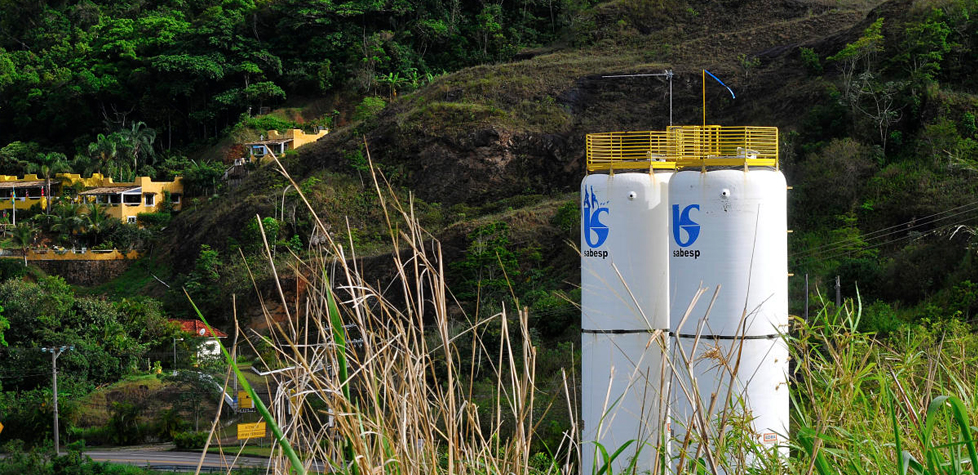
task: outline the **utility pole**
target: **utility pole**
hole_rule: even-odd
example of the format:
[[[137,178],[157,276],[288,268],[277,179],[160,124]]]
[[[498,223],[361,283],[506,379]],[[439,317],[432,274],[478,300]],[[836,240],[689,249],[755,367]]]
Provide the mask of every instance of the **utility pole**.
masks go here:
[[[60,456],[59,425],[58,395],[57,384],[57,358],[64,352],[68,350],[73,350],[75,346],[65,346],[40,349],[44,352],[50,352],[52,355],[52,373],[53,377],[52,384],[53,395],[54,435],[54,443],[56,456]]]
[[[841,308],[842,304],[841,293],[841,285],[840,276],[837,275],[835,283],[836,299],[836,304],[837,308]]]
[[[809,276],[806,272],[805,277],[804,298],[805,306],[804,315],[804,319],[807,323],[809,320]]]
[[[178,340],[182,341],[185,339],[181,338],[177,338],[175,336],[173,339],[173,363],[172,374],[175,376],[177,373],[177,356],[176,343]]]

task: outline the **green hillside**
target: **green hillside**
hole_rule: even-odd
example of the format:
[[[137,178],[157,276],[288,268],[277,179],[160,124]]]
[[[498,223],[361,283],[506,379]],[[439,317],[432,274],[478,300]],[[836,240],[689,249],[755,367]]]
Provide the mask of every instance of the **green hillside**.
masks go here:
[[[53,244],[138,248],[145,255],[124,273],[95,287],[71,286],[15,259],[2,261],[0,302],[8,347],[0,361],[4,398],[0,415],[24,422],[17,436],[32,444],[45,440],[40,425],[48,410],[11,409],[22,398],[44,402],[51,389],[43,370],[17,374],[22,365],[45,365],[37,348],[51,344],[84,346],[93,356],[66,356],[66,386],[75,400],[157,362],[169,370],[168,352],[181,335],[164,319],[196,317],[187,295],[212,324],[231,333],[239,321],[242,351],[276,369],[304,362],[280,350],[296,343],[275,337],[294,317],[322,311],[304,306],[322,276],[346,262],[394,308],[412,308],[414,294],[398,286],[406,271],[390,258],[418,252],[403,233],[418,232],[437,243],[448,289],[442,310],[416,310],[423,324],[450,318],[451,331],[479,335],[459,351],[502,353],[500,323],[477,323],[507,310],[527,308],[527,334],[536,344],[538,400],[529,407],[548,411],[526,451],[553,458],[574,411],[554,402],[565,384],[559,367],[573,367],[580,341],[579,184],[585,173],[585,135],[594,132],[663,129],[671,124],[700,124],[704,113],[711,124],[778,126],[781,166],[789,182],[789,264],[792,314],[803,315],[805,297],[834,296],[835,280],[859,312],[818,305],[826,317],[850,315],[850,321],[825,323],[867,345],[854,361],[885,361],[916,343],[942,355],[937,335],[945,327],[964,349],[978,309],[978,264],[973,256],[978,232],[978,85],[974,74],[978,27],[973,0],[911,1],[560,1],[488,2],[253,0],[139,2],[70,0],[58,2],[0,2],[0,175],[99,172],[123,182],[136,176],[183,177],[187,192],[179,212],[166,209],[145,218],[142,229],[109,219],[81,204],[25,212],[4,239],[3,248],[20,249],[30,240]],[[248,151],[243,145],[277,129],[329,127],[326,138],[278,157],[281,164],[245,165],[240,179],[224,180],[225,171]],[[492,370],[472,363],[470,392],[482,407],[500,403]],[[452,371],[450,358],[432,358],[432,379]],[[701,83],[704,68],[723,79],[737,97],[715,83]],[[973,375],[942,366],[942,378],[969,381]],[[608,78],[604,76],[659,73],[673,71],[673,83],[661,77]],[[934,379],[908,363],[900,377]],[[501,423],[494,433],[513,437],[515,428]],[[820,400],[809,393],[798,404],[809,409]],[[914,394],[929,399],[934,386],[921,385]],[[812,345],[826,338],[811,321]],[[392,212],[395,201],[411,209],[405,216]],[[814,392],[819,383],[799,380]]]

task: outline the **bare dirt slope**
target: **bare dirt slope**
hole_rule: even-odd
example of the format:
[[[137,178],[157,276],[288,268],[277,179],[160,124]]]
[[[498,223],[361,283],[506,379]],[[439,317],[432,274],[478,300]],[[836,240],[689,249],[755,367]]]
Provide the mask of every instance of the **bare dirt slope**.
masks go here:
[[[438,79],[427,87],[392,103],[372,126],[338,132],[308,151],[309,172],[320,166],[343,168],[346,154],[363,147],[364,135],[375,162],[385,163],[421,197],[427,201],[476,203],[531,192],[573,191],[583,173],[585,134],[598,131],[661,129],[668,125],[669,103],[668,86],[663,79],[602,79],[602,75],[675,70],[673,101],[676,124],[701,122],[701,69],[711,69],[738,93],[734,101],[723,88],[710,83],[707,89],[708,122],[732,125],[763,124],[793,129],[822,89],[800,64],[799,47],[810,47],[824,57],[834,53],[858,35],[875,13],[864,4],[842,9],[836,3],[771,0],[759,2],[691,2],[672,24],[661,25],[644,35],[633,30],[623,31],[620,39],[609,38],[583,49],[566,48],[516,62],[473,68]]]
[[[715,83],[707,83],[707,121],[727,125],[774,125],[788,130],[797,128],[809,107],[825,101],[825,80],[833,77],[834,66],[824,60],[852,41],[879,15],[898,16],[912,7],[911,0],[892,0],[883,4],[797,0],[659,2],[660,8],[628,0],[604,2],[595,8],[587,30],[561,44],[522,53],[512,62],[471,68],[437,78],[427,86],[394,100],[373,120],[340,128],[318,143],[305,147],[287,166],[297,182],[328,169],[365,180],[354,168],[369,155],[397,185],[430,203],[440,203],[443,210],[459,203],[478,205],[528,194],[555,194],[575,191],[584,172],[585,137],[588,133],[619,130],[656,130],[669,126],[669,86],[663,78],[607,79],[603,75],[675,71],[672,100],[675,124],[697,124],[702,120],[701,69],[710,69],[735,90],[737,99]],[[252,174],[244,186],[222,197],[218,204],[178,218],[169,227],[176,237],[160,249],[178,268],[194,261],[201,243],[224,247],[232,230],[257,214],[273,214],[286,183],[273,171]],[[813,77],[803,66],[798,50],[803,46],[817,51],[826,67],[825,78]],[[316,202],[325,218],[340,211]],[[345,222],[337,217],[336,227],[345,229]]]

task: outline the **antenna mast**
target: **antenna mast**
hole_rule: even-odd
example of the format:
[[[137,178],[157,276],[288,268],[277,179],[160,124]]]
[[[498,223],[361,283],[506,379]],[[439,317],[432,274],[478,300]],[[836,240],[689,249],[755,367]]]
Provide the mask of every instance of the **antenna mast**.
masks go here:
[[[621,78],[644,77],[666,77],[669,81],[669,125],[673,126],[673,82],[672,80],[674,75],[673,70],[669,69],[664,71],[663,73],[646,73],[638,74],[616,75],[606,75],[601,78]]]

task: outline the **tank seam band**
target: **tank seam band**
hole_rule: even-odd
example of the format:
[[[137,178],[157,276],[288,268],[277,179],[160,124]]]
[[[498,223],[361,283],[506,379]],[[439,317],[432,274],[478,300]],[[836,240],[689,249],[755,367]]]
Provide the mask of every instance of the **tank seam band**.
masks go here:
[[[606,329],[602,330],[598,329],[581,329],[582,333],[601,334],[627,334],[648,333],[650,334],[658,331],[664,334],[671,333],[663,329],[658,330],[650,329],[636,329],[632,330],[620,329]]]
[[[771,340],[781,338],[782,334],[754,335],[738,335],[734,336],[728,335],[707,335],[685,334],[677,334],[681,338],[696,338],[703,339],[726,340]],[[670,332],[670,335],[676,336],[676,333]]]
[[[606,329],[602,330],[594,329],[581,329],[582,333],[595,334],[650,334],[659,331],[670,336],[678,336],[681,338],[692,338],[722,340],[771,340],[781,338],[782,334],[755,335],[745,336],[717,335],[679,334],[662,330],[642,329],[627,330],[623,329]]]

